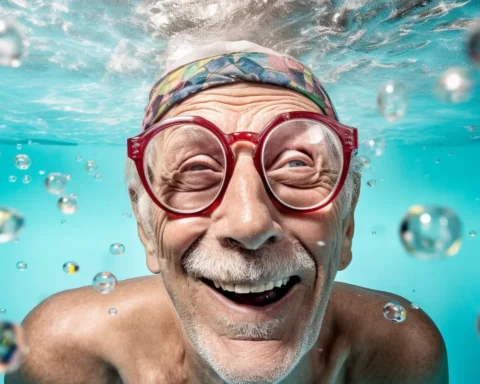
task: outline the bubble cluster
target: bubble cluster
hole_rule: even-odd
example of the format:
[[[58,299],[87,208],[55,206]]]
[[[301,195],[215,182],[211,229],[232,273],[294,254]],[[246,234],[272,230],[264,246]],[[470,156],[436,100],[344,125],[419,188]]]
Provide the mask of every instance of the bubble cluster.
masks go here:
[[[0,65],[16,68],[20,66],[23,57],[26,44],[19,25],[10,20],[0,19]]]
[[[111,316],[113,316],[117,315],[118,312],[116,308],[110,308],[108,312]]]
[[[79,270],[79,266],[76,262],[70,261],[63,263],[63,271],[68,274],[76,274]]]
[[[407,315],[406,311],[400,303],[393,301],[386,303],[384,307],[383,308],[383,313],[385,318],[391,322],[397,323],[402,322],[406,319],[406,315]]]
[[[22,170],[26,170],[30,167],[31,163],[31,160],[28,155],[24,154],[19,154],[15,156],[14,163],[16,168]]]
[[[408,101],[406,87],[402,82],[393,81],[389,81],[380,87],[377,98],[378,108],[387,121],[393,122],[401,118],[405,115]]]
[[[450,68],[439,77],[436,84],[436,93],[439,99],[445,102],[454,103],[458,103],[466,101],[470,96],[470,92],[472,88],[472,80],[467,69],[463,68]]]
[[[111,254],[116,256],[121,255],[123,255],[125,252],[125,248],[123,244],[119,243],[112,243],[109,249]]]
[[[93,174],[98,170],[98,166],[95,161],[90,160],[85,163],[85,168],[88,174]]]
[[[17,238],[23,229],[25,221],[22,214],[11,208],[4,208],[0,207],[0,243],[5,243],[13,240]]]
[[[66,181],[64,177],[61,173],[50,173],[45,180],[45,185],[46,187],[48,192],[55,195],[58,195],[64,192],[66,185]]]
[[[6,321],[0,321],[0,374],[13,371],[19,367],[22,361],[24,355],[27,349],[24,333],[22,327],[14,323]]]
[[[71,195],[64,196],[60,198],[59,199],[57,205],[59,209],[62,213],[70,215],[75,213],[77,211],[78,207],[78,199],[76,195],[74,194],[69,194]]]
[[[21,271],[25,271],[27,268],[27,263],[23,261],[20,261],[16,263],[16,268]]]
[[[402,220],[400,226],[400,236],[405,249],[411,254],[420,259],[427,260],[451,256],[457,254],[461,246],[461,223],[456,213],[447,208],[434,206],[424,206],[418,205],[410,208]]]
[[[93,281],[92,283],[94,288],[99,292],[103,294],[107,294],[112,292],[116,287],[117,281],[116,277],[111,273],[109,272],[101,272],[94,276]]]

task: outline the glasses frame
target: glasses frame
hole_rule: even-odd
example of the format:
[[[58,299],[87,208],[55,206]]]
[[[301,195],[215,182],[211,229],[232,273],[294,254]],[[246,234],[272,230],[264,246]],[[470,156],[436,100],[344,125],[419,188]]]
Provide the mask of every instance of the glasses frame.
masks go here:
[[[314,112],[296,111],[276,115],[259,133],[247,131],[235,132],[228,134],[223,133],[215,124],[200,116],[185,116],[170,118],[156,124],[140,134],[127,140],[127,150],[128,156],[135,164],[138,174],[145,189],[149,196],[156,205],[174,217],[182,218],[209,214],[219,206],[233,174],[236,162],[235,156],[231,146],[240,141],[248,141],[255,145],[253,156],[254,164],[263,182],[269,196],[277,208],[291,212],[298,212],[307,213],[319,210],[331,203],[338,195],[343,187],[347,176],[352,156],[357,155],[358,145],[358,130],[353,127],[346,126],[331,118]],[[342,145],[343,155],[343,165],[340,177],[335,190],[325,202],[316,207],[304,209],[295,209],[281,202],[275,195],[271,189],[263,171],[262,160],[266,138],[277,126],[287,121],[295,119],[308,119],[320,122],[329,128],[338,138]],[[219,140],[226,157],[226,170],[224,182],[215,200],[211,203],[195,212],[191,211],[184,213],[173,210],[161,203],[152,190],[145,174],[144,161],[145,151],[151,139],[163,130],[182,123],[198,125],[208,130]]]

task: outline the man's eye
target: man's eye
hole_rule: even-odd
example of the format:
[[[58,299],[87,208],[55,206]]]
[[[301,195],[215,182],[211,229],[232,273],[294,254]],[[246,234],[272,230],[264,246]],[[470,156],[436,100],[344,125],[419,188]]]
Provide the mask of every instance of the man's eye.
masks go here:
[[[290,167],[297,167],[306,166],[306,163],[302,161],[298,160],[292,160],[287,163],[287,165]]]
[[[206,170],[210,169],[210,168],[204,165],[194,165],[190,167],[186,170],[189,171],[199,171]]]

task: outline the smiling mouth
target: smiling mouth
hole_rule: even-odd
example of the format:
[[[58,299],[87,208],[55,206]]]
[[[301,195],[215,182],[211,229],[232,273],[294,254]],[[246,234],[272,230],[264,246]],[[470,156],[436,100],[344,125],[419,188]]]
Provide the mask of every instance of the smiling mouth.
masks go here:
[[[265,306],[278,301],[284,297],[294,286],[300,282],[300,278],[297,276],[291,276],[286,284],[279,287],[274,287],[271,289],[256,293],[248,292],[250,293],[242,293],[234,292],[230,290],[226,290],[221,287],[217,288],[215,283],[211,280],[204,278],[201,279],[201,281],[224,296],[228,299],[238,304],[241,304],[255,306]]]

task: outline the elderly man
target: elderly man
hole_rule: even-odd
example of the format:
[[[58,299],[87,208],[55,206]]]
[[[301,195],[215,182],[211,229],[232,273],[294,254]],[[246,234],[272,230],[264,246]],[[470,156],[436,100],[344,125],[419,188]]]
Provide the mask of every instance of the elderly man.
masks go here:
[[[409,312],[405,321],[396,324],[385,319],[381,308],[392,299],[408,308],[409,302],[395,295],[334,282],[337,271],[349,266],[354,228],[354,212],[359,190],[359,176],[352,161],[357,149],[357,130],[340,124],[330,99],[317,78],[299,61],[248,42],[215,43],[180,60],[152,88],[141,135],[128,140],[128,183],[141,241],[145,247],[148,267],[156,276],[125,280],[111,293],[103,296],[90,287],[59,293],[39,305],[24,321],[31,349],[20,370],[7,377],[6,383],[76,384],[85,383],[226,383],[239,384],[382,383],[448,383],[448,372],[445,345],[435,325],[422,310]],[[116,317],[106,314],[109,307],[122,308]]]

